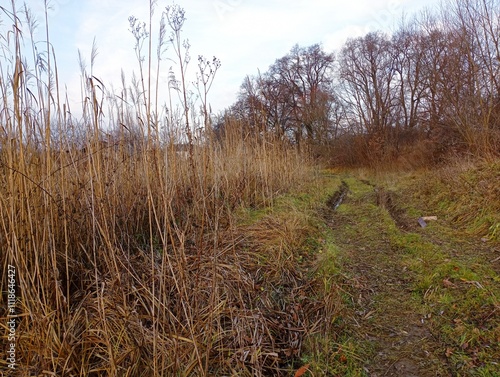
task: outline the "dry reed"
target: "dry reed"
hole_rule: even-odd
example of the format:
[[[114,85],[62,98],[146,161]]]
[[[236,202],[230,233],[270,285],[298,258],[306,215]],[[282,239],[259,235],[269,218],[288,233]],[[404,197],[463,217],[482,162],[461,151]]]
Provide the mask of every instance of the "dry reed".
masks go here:
[[[31,72],[21,50],[20,19],[13,2],[13,32],[3,47],[12,54],[1,64],[1,86],[4,110],[0,112],[0,267],[5,277],[8,265],[16,266],[17,301],[16,375],[98,376],[205,375],[284,375],[286,366],[300,355],[302,339],[318,327],[321,303],[307,297],[314,289],[293,261],[294,248],[299,248],[308,230],[307,222],[297,213],[293,221],[267,219],[248,228],[236,224],[235,212],[238,208],[271,206],[276,197],[310,178],[306,157],[297,153],[294,148],[264,135],[248,136],[240,124],[229,124],[221,137],[206,130],[198,143],[191,142],[186,156],[178,133],[185,114],[177,119],[178,128],[169,123],[166,137],[132,120],[147,112],[147,120],[156,119],[149,106],[137,112],[134,106],[110,100],[109,109],[118,109],[114,126],[103,126],[104,96],[103,82],[82,70],[84,112],[80,122],[69,113],[69,104],[60,101],[55,58],[49,50],[45,72],[36,67]],[[0,323],[6,323],[7,302],[3,294],[0,303]],[[1,278],[0,289],[5,292],[8,279]],[[8,370],[4,360],[0,361],[0,368]],[[7,344],[2,341],[2,355]]]

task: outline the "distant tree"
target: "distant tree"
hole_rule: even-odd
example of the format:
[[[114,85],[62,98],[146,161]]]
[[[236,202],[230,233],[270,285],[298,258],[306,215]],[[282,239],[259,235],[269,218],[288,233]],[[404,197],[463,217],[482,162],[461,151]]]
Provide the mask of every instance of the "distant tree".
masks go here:
[[[238,101],[232,106],[231,110],[240,117],[251,120],[259,132],[272,132],[281,138],[288,138],[298,145],[305,140],[317,142],[327,136],[332,125],[330,114],[332,110],[332,78],[334,55],[324,52],[320,45],[314,45],[304,48],[295,45],[289,54],[279,59],[270,67],[268,71],[255,77],[247,76],[241,86]]]
[[[403,130],[414,129],[420,126],[422,102],[425,90],[423,71],[423,59],[425,52],[422,48],[423,33],[417,29],[416,23],[408,23],[402,25],[400,29],[393,35],[392,40],[393,68],[395,72],[394,86],[396,101],[394,124],[398,131]]]
[[[383,136],[394,123],[393,110],[397,99],[394,90],[396,70],[391,41],[383,33],[370,33],[365,36],[347,41],[339,54],[339,78],[342,89],[342,95],[345,101],[350,108],[350,113],[360,125],[364,132],[373,135],[378,134]]]
[[[320,45],[316,44],[302,49],[297,45],[293,47],[289,54],[276,61],[270,68],[265,78],[268,88],[278,89],[279,95],[275,98],[282,101],[287,111],[289,126],[285,128],[293,132],[294,141],[298,144],[305,138],[309,141],[318,141],[319,137],[330,125],[330,119],[329,115],[330,109],[329,103],[332,98],[332,75],[334,64],[334,55],[325,52]]]
[[[500,100],[500,0],[454,0],[449,6],[449,10],[444,17],[444,23],[450,36],[452,35],[450,48],[453,53],[453,63],[449,70],[448,85],[445,92],[449,108],[452,112],[448,118],[472,151],[476,154],[486,155],[498,151],[500,126],[499,108]]]
[[[268,129],[266,125],[267,119],[265,106],[261,92],[259,78],[251,76],[246,76],[240,87],[237,101],[233,104],[229,110],[231,114],[232,119],[238,120],[240,125],[244,125],[247,132],[255,134],[262,133]]]
[[[365,150],[364,156],[389,157],[401,152],[403,146],[425,137],[446,149],[460,142],[476,155],[488,155],[500,150],[500,0],[452,0],[444,5],[441,13],[426,11],[408,21],[404,21],[392,35],[374,32],[347,41],[336,56],[326,52],[318,44],[307,47],[294,46],[288,54],[275,61],[265,73],[252,77],[247,77],[241,86],[238,100],[231,109],[231,119],[239,119],[247,132],[259,133],[272,132],[278,137],[290,140],[298,146],[305,142],[315,145],[323,145],[347,134],[362,136],[352,138],[344,137]]]
[[[447,82],[447,72],[450,68],[450,62],[449,36],[447,33],[436,26],[437,20],[428,15],[421,21],[422,35],[418,41],[418,47],[422,52],[421,59],[421,76],[423,88],[421,103],[422,111],[419,118],[421,125],[426,132],[430,133],[445,123],[445,114],[446,106],[444,93]]]

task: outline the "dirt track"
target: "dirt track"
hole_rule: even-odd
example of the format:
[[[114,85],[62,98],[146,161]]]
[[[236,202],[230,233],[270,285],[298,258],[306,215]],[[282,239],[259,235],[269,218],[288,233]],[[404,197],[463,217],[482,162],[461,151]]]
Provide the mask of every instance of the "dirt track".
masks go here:
[[[423,232],[398,209],[393,197],[366,181],[350,180],[348,194],[343,196],[343,205],[338,205],[336,198],[341,196],[337,192],[329,203],[330,209],[326,216],[327,222],[332,230],[336,244],[339,248],[343,287],[350,297],[347,312],[345,317],[351,337],[355,338],[364,350],[362,366],[365,375],[369,377],[420,377],[453,376],[458,375],[448,359],[449,345],[444,344],[439,334],[431,323],[432,315],[425,306],[420,296],[415,291],[416,272],[409,268],[407,251],[394,246],[394,235],[411,231]],[[346,190],[348,186],[343,185],[340,190]],[[459,375],[474,375],[467,373]]]

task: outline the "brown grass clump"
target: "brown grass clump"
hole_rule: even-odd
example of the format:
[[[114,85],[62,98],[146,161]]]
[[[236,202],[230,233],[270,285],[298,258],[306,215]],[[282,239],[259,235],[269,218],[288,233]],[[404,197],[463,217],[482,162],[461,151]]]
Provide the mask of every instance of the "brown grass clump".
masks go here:
[[[313,288],[293,258],[311,229],[301,213],[291,212],[286,218],[268,217],[253,225],[243,226],[235,221],[236,210],[242,207],[262,208],[273,203],[277,197],[311,178],[307,157],[265,135],[247,136],[237,122],[216,139],[208,127],[195,141],[177,133],[187,113],[167,125],[165,136],[148,128],[141,119],[155,119],[154,113],[141,118],[141,112],[150,110],[113,102],[111,108],[121,107],[118,123],[104,127],[103,104],[97,93],[103,91],[101,81],[84,73],[84,112],[80,124],[69,114],[69,104],[58,101],[60,91],[50,77],[30,73],[19,52],[20,38],[18,30],[5,48],[12,50],[12,65],[2,71],[1,87],[5,111],[0,112],[0,267],[5,277],[10,265],[16,268],[16,375],[100,376],[205,375],[285,375],[287,367],[299,356],[303,337],[316,331],[322,304],[307,297]],[[3,328],[11,314],[5,294],[0,300],[0,322]],[[6,354],[8,328],[2,331],[1,354]],[[0,289],[6,293],[8,281],[2,277]],[[37,98],[30,89],[31,85],[40,85]],[[47,72],[58,72],[48,60]],[[4,360],[0,360],[0,369],[8,370]]]
[[[461,158],[455,160],[450,160],[446,164],[424,174],[410,189],[414,195],[424,198],[428,205],[430,212],[441,214],[456,225],[467,231],[471,235],[498,242],[500,233],[500,200],[500,190],[497,179],[500,175],[500,166],[498,159],[488,160],[468,160]]]

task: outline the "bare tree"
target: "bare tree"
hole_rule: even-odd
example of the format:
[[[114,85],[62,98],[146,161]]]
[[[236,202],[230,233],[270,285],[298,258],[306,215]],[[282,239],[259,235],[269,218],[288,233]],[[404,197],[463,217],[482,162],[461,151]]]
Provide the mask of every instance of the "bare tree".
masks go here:
[[[268,79],[281,87],[291,113],[291,128],[293,129],[295,142],[299,144],[304,137],[311,141],[317,137],[318,130],[328,128],[329,122],[328,110],[331,90],[334,55],[324,52],[321,46],[317,44],[304,48],[295,45],[289,54],[278,60],[271,67],[268,73]]]
[[[288,138],[299,146],[304,141],[314,144],[327,143],[341,135],[348,133],[359,135],[368,153],[381,157],[385,152],[400,153],[402,144],[417,140],[414,136],[424,136],[446,148],[459,142],[477,155],[496,154],[500,140],[500,0],[452,0],[441,7],[441,13],[427,11],[408,21],[404,21],[391,37],[378,31],[347,41],[336,57],[324,51],[320,45],[313,45],[305,48],[296,46],[286,55],[276,61],[266,72],[255,77],[247,77],[241,88],[238,100],[232,109],[233,113],[253,124],[253,130],[274,132],[279,138]]]
[[[451,65],[449,42],[449,35],[438,26],[438,20],[426,12],[419,21],[420,28],[422,34],[418,42],[418,48],[422,51],[421,60],[421,77],[423,85],[423,91],[421,101],[422,110],[420,114],[419,119],[421,126],[429,135],[445,123],[444,116],[446,108],[444,92],[448,81],[446,77]]]
[[[402,25],[398,31],[392,36],[392,49],[394,58],[393,67],[395,71],[395,83],[394,88],[397,101],[397,108],[395,112],[395,126],[398,132],[402,130],[413,130],[420,126],[421,105],[425,90],[423,70],[423,59],[425,51],[422,47],[422,41],[425,37],[422,31],[418,30],[416,23],[413,22]]]
[[[341,50],[339,58],[339,79],[342,86],[342,96],[350,108],[351,114],[355,116],[363,129],[369,134],[385,134],[393,123],[392,109],[395,103],[394,84],[395,71],[394,66],[394,59],[391,49],[391,42],[386,36],[380,33],[370,33],[363,37],[349,40]]]
[[[453,68],[450,72],[452,81],[457,85],[448,87],[447,98],[453,106],[454,114],[450,115],[450,119],[469,147],[475,154],[486,155],[493,153],[498,147],[498,133],[500,129],[499,109],[500,95],[500,2],[496,0],[455,0],[444,17],[446,28],[455,36],[453,46],[455,50],[455,58]]]
[[[287,137],[298,145],[305,139],[311,142],[321,140],[327,135],[332,123],[330,117],[332,109],[332,76],[334,55],[324,52],[320,45],[313,45],[309,47],[302,48],[297,45],[292,48],[289,54],[279,59],[263,74],[253,78],[247,77],[241,87],[238,100],[232,111],[243,113],[250,119],[264,126],[266,131],[274,132],[279,138]]]

